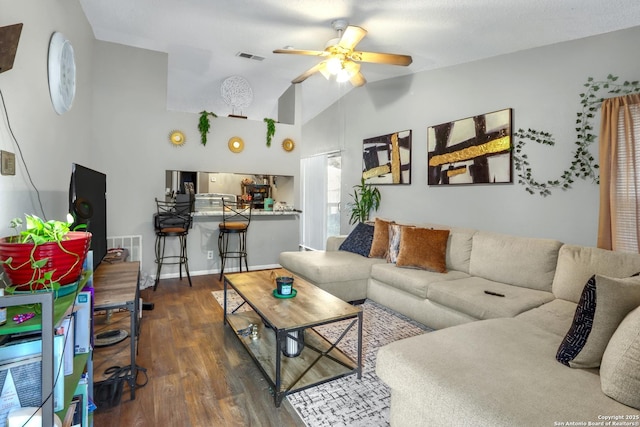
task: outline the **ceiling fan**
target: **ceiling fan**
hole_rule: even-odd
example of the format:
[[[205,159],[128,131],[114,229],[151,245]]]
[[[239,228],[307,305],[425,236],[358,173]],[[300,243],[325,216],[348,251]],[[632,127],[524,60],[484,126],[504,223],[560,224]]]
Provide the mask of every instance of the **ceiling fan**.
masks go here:
[[[272,53],[292,54],[316,56],[326,58],[293,80],[294,84],[302,82],[318,71],[328,80],[334,74],[338,82],[344,82],[349,81],[355,87],[362,86],[367,82],[360,70],[360,62],[379,63],[383,64],[407,66],[412,63],[412,56],[396,54],[359,51],[354,50],[356,46],[368,32],[361,27],[348,25],[345,20],[337,20],[332,22],[332,26],[338,33],[338,37],[328,41],[323,51],[288,49],[277,49]]]

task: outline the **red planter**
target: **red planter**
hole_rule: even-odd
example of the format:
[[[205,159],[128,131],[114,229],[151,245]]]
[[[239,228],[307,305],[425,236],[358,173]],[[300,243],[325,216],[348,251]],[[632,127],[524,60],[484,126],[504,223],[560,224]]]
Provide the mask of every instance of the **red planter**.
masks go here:
[[[31,243],[10,243],[11,237],[0,238],[0,262],[12,257],[11,267],[5,264],[3,266],[6,275],[19,292],[32,290],[29,283],[40,278],[46,272],[53,271],[52,281],[57,282],[62,286],[76,282],[81,274],[84,261],[90,245],[91,233],[85,232],[69,232],[61,242],[51,242],[42,244],[35,248],[33,258],[37,261],[48,257],[48,262],[40,271],[40,276],[34,277],[34,271],[30,265],[31,252],[35,246]],[[59,247],[59,243],[68,253],[64,251]],[[42,288],[41,284],[38,289]]]

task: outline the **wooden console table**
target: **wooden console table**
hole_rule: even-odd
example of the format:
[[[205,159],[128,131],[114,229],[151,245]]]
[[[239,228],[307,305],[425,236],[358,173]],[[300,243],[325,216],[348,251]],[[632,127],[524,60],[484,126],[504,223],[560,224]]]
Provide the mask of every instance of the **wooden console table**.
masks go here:
[[[122,262],[110,264],[102,262],[94,274],[94,311],[125,309],[129,311],[130,315],[130,374],[126,378],[130,388],[131,400],[135,400],[135,393],[137,373],[136,356],[136,347],[138,334],[139,304],[139,284],[140,262]],[[99,365],[100,351],[97,347],[94,351],[94,364]]]

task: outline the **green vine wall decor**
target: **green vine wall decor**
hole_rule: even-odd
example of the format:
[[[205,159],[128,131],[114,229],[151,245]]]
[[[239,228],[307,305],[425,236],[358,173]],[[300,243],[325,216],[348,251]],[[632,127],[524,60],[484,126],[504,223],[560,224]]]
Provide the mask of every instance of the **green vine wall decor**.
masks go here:
[[[207,140],[207,135],[210,129],[210,125],[209,116],[216,118],[218,116],[212,112],[205,111],[200,112],[200,116],[198,126],[201,136],[201,141],[202,145],[206,146]]]
[[[521,129],[514,133],[513,159],[519,183],[525,186],[525,190],[532,195],[538,193],[545,197],[551,194],[551,189],[557,189],[568,190],[577,178],[584,179],[591,178],[594,183],[599,183],[598,165],[589,149],[598,136],[594,133],[593,120],[605,97],[599,95],[600,91],[605,90],[610,96],[618,96],[636,93],[640,93],[640,81],[617,83],[618,77],[609,74],[604,81],[596,81],[590,76],[584,86],[588,89],[580,95],[581,110],[577,113],[576,126],[577,135],[575,143],[577,147],[569,169],[564,171],[558,179],[544,182],[535,180],[527,155],[524,150],[527,141],[532,141],[544,145],[555,146],[555,141],[551,133],[530,129],[525,130]]]
[[[267,125],[266,140],[266,144],[268,148],[269,146],[270,148],[272,139],[275,134],[276,129],[275,124],[275,120],[270,118],[264,118],[263,120]]]

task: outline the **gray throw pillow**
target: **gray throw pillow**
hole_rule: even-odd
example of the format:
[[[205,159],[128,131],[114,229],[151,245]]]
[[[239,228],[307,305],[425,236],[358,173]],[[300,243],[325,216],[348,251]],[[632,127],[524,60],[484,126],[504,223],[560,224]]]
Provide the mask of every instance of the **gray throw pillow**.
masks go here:
[[[603,356],[600,371],[602,391],[608,396],[619,402],[640,410],[640,308],[637,308],[626,316],[613,335],[607,346]]]
[[[620,279],[597,275],[593,275],[589,280],[584,288],[576,310],[573,322],[558,350],[556,357],[558,361],[573,368],[594,368],[599,366],[603,355],[609,341],[620,323],[628,313],[640,304],[640,278],[636,277]]]

